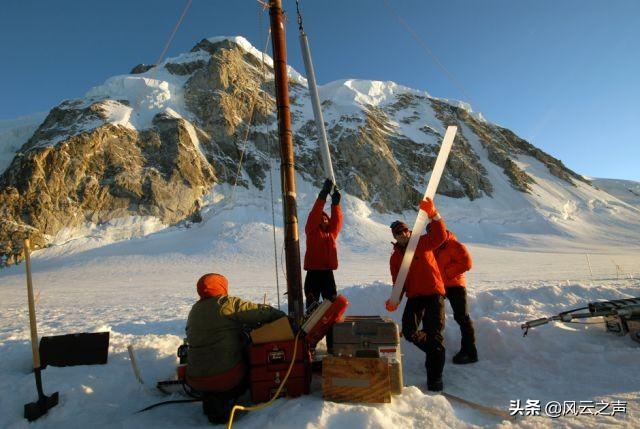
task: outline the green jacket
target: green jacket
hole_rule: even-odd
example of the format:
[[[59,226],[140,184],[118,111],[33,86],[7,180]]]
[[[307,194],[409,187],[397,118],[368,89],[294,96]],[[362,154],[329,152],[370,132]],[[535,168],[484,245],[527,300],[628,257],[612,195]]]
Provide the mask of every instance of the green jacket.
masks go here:
[[[192,377],[204,377],[223,373],[231,369],[239,363],[243,358],[245,344],[242,331],[248,331],[254,329],[262,324],[277,320],[287,314],[268,305],[256,304],[231,296],[221,296],[202,299],[195,303],[189,313],[186,330],[188,345],[188,374]]]

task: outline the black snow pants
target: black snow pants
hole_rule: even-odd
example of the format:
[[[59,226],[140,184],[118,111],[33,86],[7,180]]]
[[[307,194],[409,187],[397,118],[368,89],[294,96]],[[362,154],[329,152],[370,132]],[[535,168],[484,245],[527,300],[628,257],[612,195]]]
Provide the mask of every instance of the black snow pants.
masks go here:
[[[212,424],[220,424],[227,423],[232,410],[233,406],[237,404],[239,398],[245,393],[248,388],[248,378],[245,378],[239,385],[228,391],[224,392],[202,392],[203,400],[202,404],[204,413]]]
[[[402,331],[404,338],[411,342],[426,353],[425,365],[427,374],[427,383],[433,383],[441,379],[445,361],[445,351],[443,333],[445,320],[444,307],[444,296],[437,295],[421,296],[408,298],[402,318]],[[422,322],[422,329],[418,328]]]
[[[466,288],[462,286],[446,286],[446,298],[448,299],[453,311],[454,319],[459,325],[461,333],[461,350],[468,354],[476,354],[475,337],[475,333],[473,323],[469,315],[466,296]]]
[[[305,307],[307,310],[316,303],[320,301],[320,296],[324,300],[334,301],[337,295],[337,289],[333,273],[333,270],[309,270],[306,274],[304,283]],[[326,336],[327,349],[330,354],[333,348],[333,331],[330,329]]]

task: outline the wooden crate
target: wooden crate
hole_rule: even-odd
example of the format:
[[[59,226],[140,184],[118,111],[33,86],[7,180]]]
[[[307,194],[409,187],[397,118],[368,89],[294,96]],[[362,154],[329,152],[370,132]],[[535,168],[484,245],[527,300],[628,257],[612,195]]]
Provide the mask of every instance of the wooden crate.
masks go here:
[[[322,376],[323,398],[337,402],[384,403],[391,403],[391,389],[388,360],[383,358],[371,358],[327,356],[323,360]]]

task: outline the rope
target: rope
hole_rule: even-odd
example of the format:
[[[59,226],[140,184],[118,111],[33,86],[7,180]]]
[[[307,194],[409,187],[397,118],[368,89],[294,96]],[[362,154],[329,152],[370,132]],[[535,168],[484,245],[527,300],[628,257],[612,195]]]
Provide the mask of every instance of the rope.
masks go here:
[[[505,411],[495,408],[486,406],[467,400],[455,395],[445,392],[440,392],[446,399],[457,401],[471,408],[490,414],[509,420],[513,421],[517,420],[515,416],[511,416],[509,412]]]
[[[280,299],[280,289],[279,284],[278,265],[277,242],[276,236],[275,213],[275,204],[273,183],[272,166],[273,164],[270,158],[270,170],[269,168],[271,203],[272,223],[273,241],[274,255],[275,271],[277,294],[277,298],[278,310],[281,306]]]
[[[396,19],[431,58],[438,67],[443,71],[445,75],[456,88],[471,102],[471,97],[466,92],[462,85],[448,70],[439,60],[423,39],[417,34],[395,10],[391,8],[387,0],[383,0],[385,5],[390,12],[394,15]]]
[[[239,176],[241,172],[242,165],[247,146],[249,134],[254,119],[255,113],[255,108],[257,104],[258,97],[255,97],[252,104],[249,121],[246,127],[245,135],[244,136],[242,149],[239,160],[233,187],[232,188],[231,199],[233,200],[238,181]],[[265,44],[263,52],[266,51],[270,38],[271,34],[269,31]],[[264,55],[263,60],[261,65],[261,69],[264,77],[265,64],[264,61]]]
[[[387,0],[383,0],[386,7],[395,17],[400,24],[424,50],[431,58],[438,67],[443,71],[445,76],[461,93],[466,98],[469,103],[472,103],[472,98],[465,89],[463,85],[458,81],[438,59],[426,43],[400,15],[392,8]],[[499,126],[496,125],[495,130],[507,145],[510,144],[508,140],[500,130]]]
[[[138,411],[135,413],[141,413],[152,409],[161,406],[177,403],[182,403],[199,402],[203,400],[201,399],[197,399],[193,398],[195,399],[172,400],[160,402],[149,406]]]
[[[185,17],[191,5],[192,0],[188,0],[183,10],[181,15],[175,25],[170,36],[165,45],[159,57],[151,71],[149,78],[151,81],[155,81],[155,77],[159,67],[167,52],[173,40]],[[140,92],[136,97],[136,104],[140,104],[142,96]]]
[[[231,429],[233,424],[234,415],[237,410],[246,411],[253,411],[262,409],[267,407],[271,405],[279,396],[290,375],[291,372],[294,365],[297,352],[298,340],[300,335],[302,331],[298,331],[294,340],[294,344],[293,355],[292,359],[287,371],[278,388],[271,399],[267,402],[253,406],[247,406],[235,405],[232,409],[231,413],[228,420],[227,429]]]
[[[182,13],[180,17],[175,25],[173,30],[162,51],[156,63],[156,67],[160,65],[160,64],[167,52],[183,20],[186,15],[188,10],[191,6],[192,0],[188,0]],[[153,78],[155,71],[153,71],[151,77]]]
[[[269,172],[270,192],[270,196],[272,220],[273,245],[274,253],[274,261],[278,309],[281,309],[280,296],[280,290],[278,270],[277,240],[276,235],[275,210],[275,202],[273,180],[273,145],[272,145],[268,126],[266,126],[266,136],[267,151],[269,158]],[[261,37],[262,39],[263,19],[263,13],[259,14]],[[266,70],[263,66],[262,70],[263,74],[262,75],[263,84],[266,84]],[[263,91],[264,105],[267,106],[267,95],[266,91]],[[265,50],[262,53],[262,63],[265,64],[265,52],[268,46],[265,46]],[[269,35],[267,39],[268,41],[271,33],[271,32],[269,28]]]

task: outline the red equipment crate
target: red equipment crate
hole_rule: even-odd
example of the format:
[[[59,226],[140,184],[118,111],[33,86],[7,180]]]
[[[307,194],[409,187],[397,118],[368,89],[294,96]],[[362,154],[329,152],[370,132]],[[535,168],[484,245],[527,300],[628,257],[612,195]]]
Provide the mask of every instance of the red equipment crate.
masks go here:
[[[250,385],[252,402],[259,403],[268,401],[276,391],[285,376],[293,357],[294,341],[281,341],[269,343],[251,345],[249,351],[250,373]],[[289,396],[294,397],[309,393],[311,379],[310,358],[306,341],[299,339],[294,364],[290,375],[281,392],[281,396]]]
[[[269,401],[277,390],[286,374],[287,368],[283,370],[273,370],[263,366],[251,368],[250,379],[251,398],[253,403],[260,403]],[[291,373],[281,391],[280,396],[296,397],[304,394],[308,394],[310,390],[311,374],[308,363],[294,363]]]
[[[314,347],[329,331],[335,323],[343,320],[343,316],[349,304],[348,300],[342,295],[338,295],[333,302],[327,300],[323,301],[317,309],[313,312],[302,326],[302,330],[306,333],[306,339],[310,347]]]
[[[268,366],[274,369],[287,369],[292,359],[294,348],[294,340],[288,340],[286,341],[279,341],[260,344],[251,344],[249,351],[249,362],[251,367],[258,366]],[[295,362],[304,362],[309,360],[309,353],[306,341],[299,339],[297,348]]]

